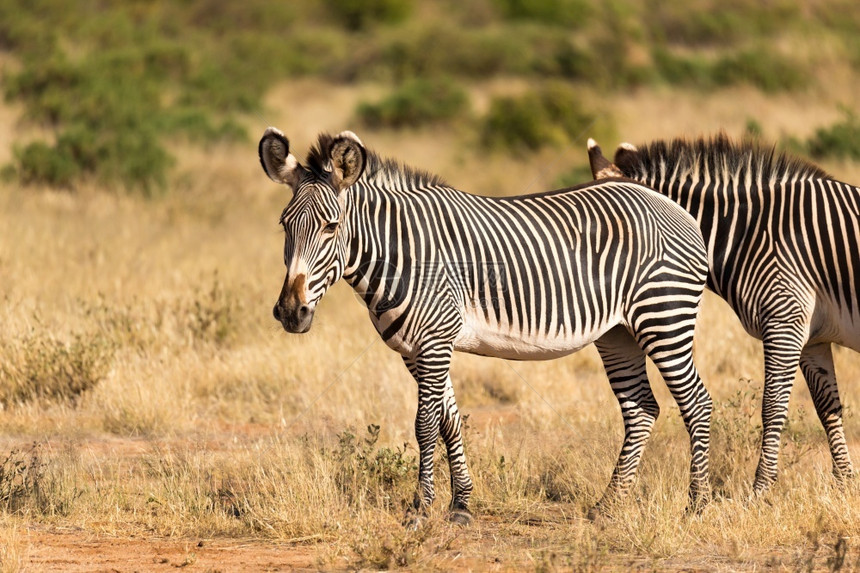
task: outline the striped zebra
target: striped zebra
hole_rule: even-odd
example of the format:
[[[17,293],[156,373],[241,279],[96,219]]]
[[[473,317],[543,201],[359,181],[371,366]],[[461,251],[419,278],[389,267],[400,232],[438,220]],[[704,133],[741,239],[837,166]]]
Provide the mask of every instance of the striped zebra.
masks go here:
[[[509,198],[481,197],[458,191],[433,176],[370,153],[352,132],[321,136],[302,166],[290,152],[287,137],[270,127],[259,143],[260,162],[269,178],[294,190],[280,220],[285,232],[284,260],[287,276],[272,313],[288,333],[308,332],[317,304],[331,285],[343,276],[366,303],[372,322],[387,345],[400,354],[419,388],[415,430],[419,451],[419,484],[415,508],[422,511],[435,499],[433,472],[435,446],[440,435],[447,449],[451,480],[451,520],[469,523],[468,500],[473,487],[464,456],[460,417],[448,368],[454,350],[509,359],[549,359],[567,355],[595,341],[623,415],[625,433],[620,455],[604,496],[591,512],[592,517],[629,490],[659,409],[646,376],[646,354],[657,365],[679,407],[691,439],[691,503],[696,508],[710,498],[708,463],[711,401],[692,361],[693,331],[707,270],[704,246],[694,220],[676,204],[642,186],[628,182],[590,183],[573,189]]]
[[[638,149],[626,143],[618,147],[612,165],[592,139],[588,143],[594,178],[621,176],[646,184],[683,206],[699,222],[707,247],[710,266],[707,286],[731,305],[747,332],[763,342],[765,371],[761,453],[752,488],[756,494],[766,491],[776,479],[781,433],[786,423],[790,392],[798,365],[804,376],[829,443],[835,478],[840,482],[855,474],[846,443],[831,347],[833,343],[860,350],[860,188],[835,180],[809,162],[757,146],[750,142],[734,143],[723,134],[710,139],[658,141]]]

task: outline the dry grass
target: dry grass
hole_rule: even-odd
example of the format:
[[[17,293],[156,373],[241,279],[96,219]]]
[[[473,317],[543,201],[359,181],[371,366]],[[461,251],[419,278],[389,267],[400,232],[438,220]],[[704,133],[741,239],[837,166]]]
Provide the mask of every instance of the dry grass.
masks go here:
[[[74,527],[93,535],[256,538],[314,544],[319,567],[562,569],[688,568],[723,569],[860,568],[860,488],[836,489],[831,481],[825,439],[802,381],[795,387],[779,485],[764,500],[748,500],[757,451],[762,364],[760,345],[748,337],[723,302],[708,294],[701,316],[696,350],[699,369],[716,402],[712,464],[718,499],[700,516],[685,515],[688,441],[676,407],[656,373],[653,384],[663,410],[646,454],[634,496],[598,524],[582,519],[608,480],[621,440],[621,417],[593,348],[552,363],[518,363],[456,355],[452,373],[466,422],[468,456],[475,481],[475,526],[462,530],[445,523],[446,467],[439,463],[440,498],[425,526],[413,531],[400,525],[415,484],[413,422],[417,392],[398,356],[381,344],[364,311],[345,285],[336,286],[321,305],[313,331],[301,337],[284,334],[269,313],[282,282],[281,235],[275,221],[287,197],[258,171],[255,148],[215,147],[186,151],[170,197],[149,201],[87,190],[75,196],[38,189],[6,189],[0,196],[0,316],[4,379],[56,381],[58,364],[91,364],[91,384],[74,392],[16,394],[2,402],[0,454],[17,449],[28,479],[4,466],[0,486],[9,485],[0,537],[0,567],[13,572],[27,565],[28,546],[23,531],[33,527]],[[465,189],[489,194],[543,189],[561,172],[585,160],[584,148],[542,153],[529,163],[516,163],[506,156],[477,157],[449,134],[434,130],[416,133],[361,133],[366,142],[381,151],[439,173]],[[317,131],[348,128],[353,102],[375,88],[333,88],[309,81],[272,91],[268,122],[284,127],[300,156]],[[746,117],[722,112],[717,98],[679,94],[665,125],[687,132],[703,116],[702,131],[721,125],[738,134]],[[638,94],[629,100],[608,103],[631,123],[618,122],[624,140],[664,135],[662,94]],[[858,355],[845,351],[836,354],[850,447],[859,460],[856,379],[860,374]],[[827,103],[782,102],[786,120],[760,121],[778,131],[788,124],[818,123],[840,94]],[[860,180],[857,168],[829,165],[842,178]]]

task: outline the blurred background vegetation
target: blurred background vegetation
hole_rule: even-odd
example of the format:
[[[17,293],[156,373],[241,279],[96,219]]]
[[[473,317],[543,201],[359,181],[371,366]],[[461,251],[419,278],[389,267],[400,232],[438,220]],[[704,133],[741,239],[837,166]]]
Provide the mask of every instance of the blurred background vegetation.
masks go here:
[[[288,2],[205,0],[191,2],[82,0],[72,9],[57,0],[1,0],[0,11],[3,92],[7,101],[23,107],[25,120],[40,128],[43,137],[15,144],[13,160],[1,171],[6,179],[72,189],[84,181],[150,194],[164,192],[174,160],[167,143],[177,140],[203,146],[215,140],[250,142],[247,119],[263,112],[263,96],[270,87],[285,80],[313,76],[334,84],[372,82],[385,86],[388,95],[356,105],[354,122],[370,128],[396,130],[454,125],[463,138],[495,152],[529,153],[546,146],[563,146],[577,140],[599,120],[599,131],[613,134],[612,111],[582,99],[583,90],[596,94],[675,86],[708,92],[746,83],[768,94],[802,92],[823,82],[817,69],[835,60],[848,63],[852,71],[860,71],[860,11],[853,0],[815,1],[687,0],[432,0],[311,0]],[[809,138],[784,137],[783,144],[810,156],[860,160],[860,119],[847,107],[840,122],[822,126]],[[471,86],[494,77],[517,80],[529,86],[521,94],[496,96],[478,110]],[[761,126],[753,118],[748,131],[754,137]]]

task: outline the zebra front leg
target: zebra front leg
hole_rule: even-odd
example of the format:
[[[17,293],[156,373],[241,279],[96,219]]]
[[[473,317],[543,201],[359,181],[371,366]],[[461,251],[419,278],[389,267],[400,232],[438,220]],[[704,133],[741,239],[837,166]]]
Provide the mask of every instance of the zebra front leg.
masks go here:
[[[588,519],[594,519],[604,512],[612,503],[627,494],[633,485],[643,452],[659,413],[659,408],[652,391],[647,377],[645,355],[624,327],[616,326],[595,342],[613,391],[620,405],[625,428],[624,439],[619,456],[608,486],[600,501],[588,512]]]
[[[856,475],[847,446],[843,425],[841,405],[834,368],[831,343],[823,343],[805,347],[800,354],[800,367],[806,381],[818,415],[827,436],[833,464],[833,473],[838,482],[842,483],[847,479]]]
[[[789,400],[795,374],[799,364],[802,345],[801,337],[796,331],[772,330],[763,336],[765,377],[762,405],[762,434],[760,459],[756,470],[752,493],[759,495],[767,491],[777,478],[781,434],[787,420]]]
[[[441,348],[427,349],[414,358],[403,358],[418,385],[418,406],[415,423],[416,438],[419,448],[419,486],[415,501],[415,509],[422,513],[435,500],[434,467],[435,446],[440,434],[445,441],[449,459],[452,487],[451,519],[464,524],[469,521],[468,502],[472,487],[472,482],[468,472],[462,441],[462,424],[449,375],[450,358],[453,349],[450,344]]]
[[[471,513],[468,508],[469,499],[473,486],[467,467],[462,436],[462,421],[456,401],[450,377],[449,375],[446,379],[445,391],[442,406],[442,413],[440,425],[440,432],[446,446],[450,472],[452,498],[450,508],[450,520],[461,525],[468,525],[472,519]]]

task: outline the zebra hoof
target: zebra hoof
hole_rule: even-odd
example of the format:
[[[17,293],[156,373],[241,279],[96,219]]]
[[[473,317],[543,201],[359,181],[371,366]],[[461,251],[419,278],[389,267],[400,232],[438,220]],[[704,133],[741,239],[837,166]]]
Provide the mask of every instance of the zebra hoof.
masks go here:
[[[841,471],[834,467],[832,473],[836,487],[842,490],[845,490],[858,484],[858,474],[853,469],[845,472]]]
[[[406,514],[402,522],[402,527],[415,531],[423,527],[427,520],[427,514],[423,511],[411,509]]]
[[[688,515],[701,515],[704,510],[704,508],[710,504],[712,500],[712,493],[710,488],[703,490],[699,490],[695,493],[691,493],[689,497],[685,512]]]
[[[600,503],[590,508],[586,515],[587,519],[592,522],[596,523],[603,520],[606,516],[606,509]]]
[[[448,521],[454,524],[465,527],[472,525],[473,517],[469,510],[464,508],[459,508],[457,509],[452,509],[448,516]]]

